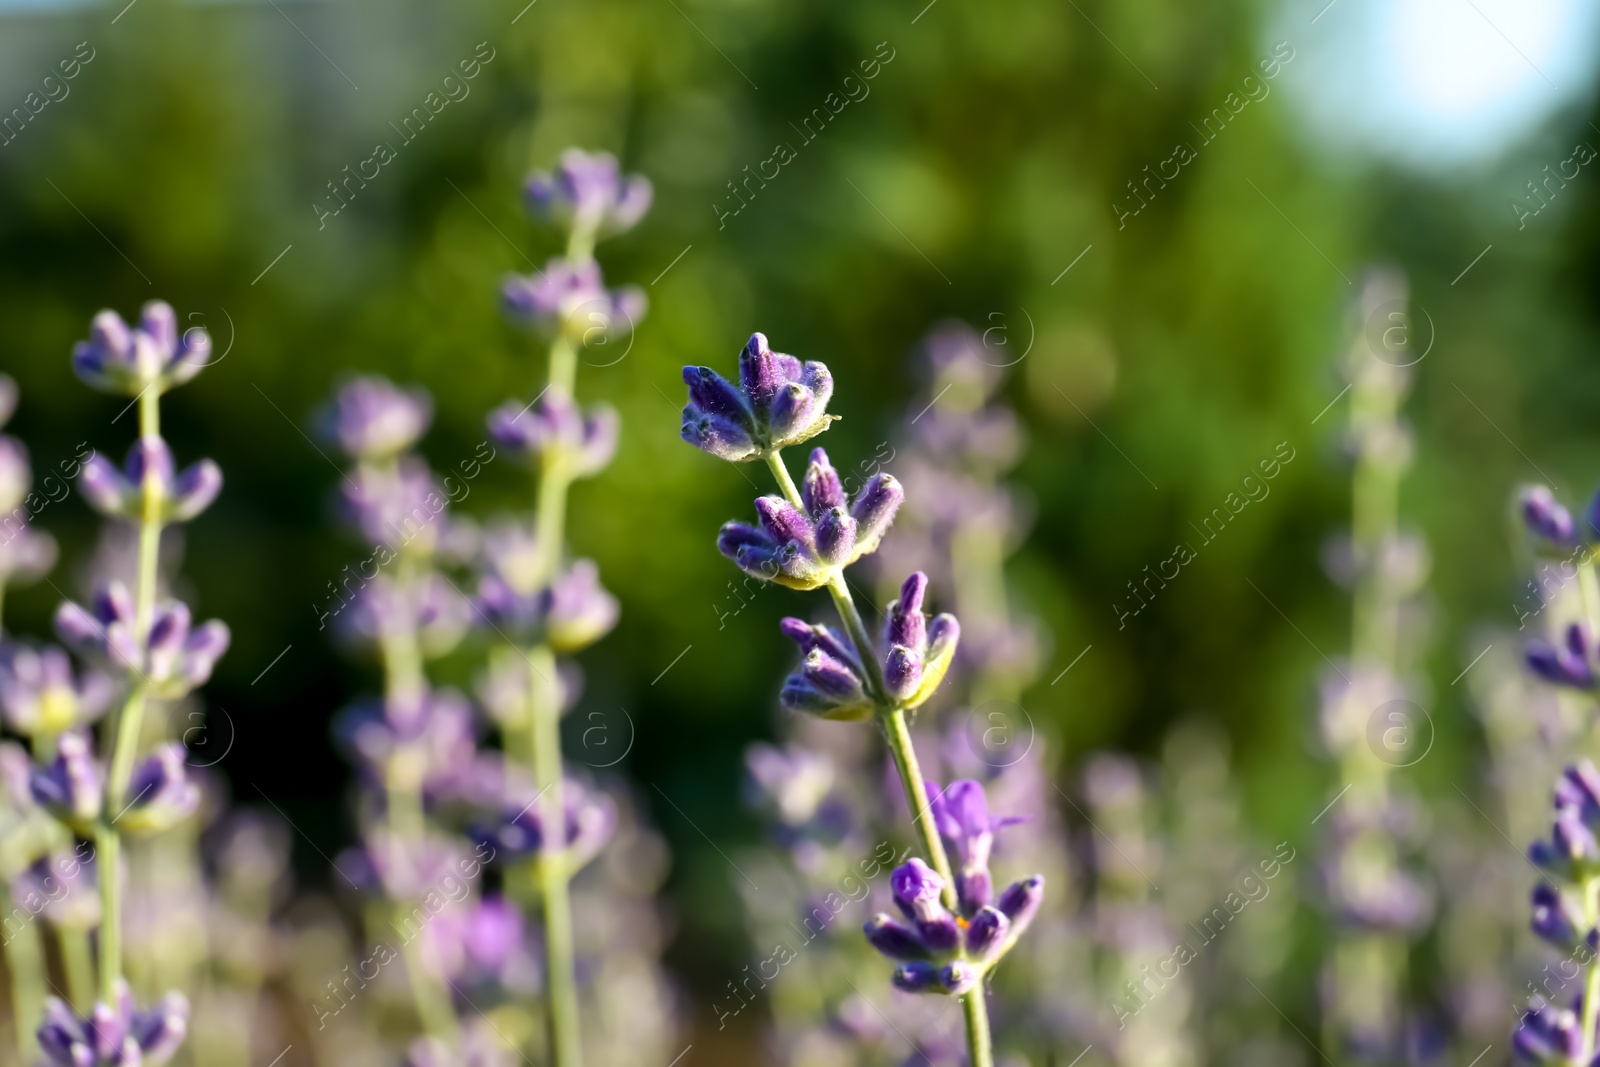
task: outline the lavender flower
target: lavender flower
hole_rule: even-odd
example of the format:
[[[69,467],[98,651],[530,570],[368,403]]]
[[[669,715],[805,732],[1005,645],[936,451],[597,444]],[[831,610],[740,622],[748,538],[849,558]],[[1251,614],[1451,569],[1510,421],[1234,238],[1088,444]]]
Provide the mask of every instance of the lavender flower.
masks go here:
[[[0,649],[0,711],[7,726],[26,736],[53,736],[94,721],[102,715],[111,700],[113,687],[110,679],[97,671],[86,670],[75,680],[70,661],[65,652],[55,646],[36,649],[18,644],[10,644]]]
[[[934,783],[928,783],[932,810],[936,827],[960,861],[960,868],[955,872],[957,893],[963,917],[971,920],[992,901],[992,883],[988,863],[996,832],[1001,828],[1021,822],[1020,818],[993,818],[989,816],[983,786],[975,780],[960,780],[953,783],[941,794]]]
[[[45,1020],[38,1032],[39,1044],[52,1063],[64,1067],[136,1067],[165,1064],[174,1054],[187,1034],[189,1003],[180,993],[169,993],[153,1010],[138,1010],[126,981],[116,980],[113,1006],[97,1001],[89,1017],[78,1017],[64,1001],[52,997],[47,1001]]]
[[[125,809],[114,816],[117,825],[123,832],[140,835],[153,834],[169,828],[189,817],[197,810],[201,799],[199,786],[187,775],[184,747],[177,743],[166,743],[157,747],[133,773],[128,788],[129,800]]]
[[[477,600],[479,610],[498,630],[542,641],[559,653],[578,651],[607,634],[617,621],[619,610],[617,600],[600,585],[598,569],[591,559],[574,560],[546,586],[531,586],[527,580],[533,575],[521,572],[515,565],[516,556],[504,557],[507,566],[497,566],[495,560],[480,581]]]
[[[616,157],[606,152],[589,153],[577,148],[568,148],[552,173],[535,173],[526,181],[525,194],[531,210],[568,228],[582,230],[603,236],[627,231],[640,220],[650,207],[653,193],[650,181],[639,174],[622,178]]]
[[[155,696],[175,700],[206,683],[216,663],[231,642],[227,625],[215,619],[191,630],[190,610],[181,601],[167,601],[156,605],[145,640],[140,641],[132,598],[121,582],[112,582],[95,597],[91,612],[68,600],[57,611],[55,622],[59,637],[74,651],[117,673],[136,675]]]
[[[527,946],[525,925],[519,909],[503,897],[490,896],[483,899],[440,911],[423,930],[424,959],[436,975],[458,990],[464,982],[469,988],[488,985],[524,993],[533,992],[537,987],[537,965]]]
[[[93,858],[80,859],[73,853],[60,852],[40,858],[13,880],[12,897],[28,910],[44,915],[54,925],[74,930],[88,931],[99,925],[102,915],[97,885],[97,866]]]
[[[1578,1062],[1585,1044],[1580,1023],[1581,995],[1570,1010],[1558,1007],[1536,999],[1524,1015],[1512,1041],[1513,1052],[1518,1059],[1560,1067]]]
[[[89,738],[84,732],[74,731],[59,737],[55,759],[46,767],[33,769],[31,780],[32,798],[64,824],[81,832],[92,831],[92,824],[101,811],[104,787],[104,775],[93,755]]]
[[[760,458],[776,449],[804,442],[825,430],[836,417],[825,414],[833,389],[833,377],[825,364],[770,351],[765,334],[753,333],[739,358],[740,382],[737,387],[706,366],[687,366],[682,371],[691,397],[682,414],[681,437],[688,443],[728,461],[747,461]]]
[[[616,806],[611,798],[602,793],[588,789],[571,777],[563,780],[564,830],[564,855],[571,871],[578,869],[596,855],[610,839],[617,822]],[[496,853],[511,857],[536,855],[544,848],[545,829],[538,799],[534,797],[524,803],[508,802],[496,823],[474,828],[471,834],[479,842],[493,847]]]
[[[368,582],[354,597],[349,611],[340,616],[341,630],[345,635],[362,643],[378,643],[403,637],[415,637],[424,652],[431,657],[444,655],[457,645],[471,624],[472,607],[450,581],[440,575],[428,574],[408,583],[380,573]]]
[[[632,332],[645,315],[649,303],[643,291],[633,285],[607,290],[599,264],[592,260],[575,265],[563,258],[552,258],[537,276],[509,275],[502,284],[502,305],[507,315],[515,321],[544,332],[565,334],[570,342],[584,347]]]
[[[367,539],[377,544],[423,556],[432,555],[448,537],[447,497],[437,483],[426,462],[415,456],[406,455],[390,466],[378,467],[364,465],[349,473],[342,489],[344,510]]]
[[[607,465],[615,452],[620,422],[615,409],[605,404],[595,405],[586,416],[560,387],[551,385],[531,406],[509,401],[491,413],[488,419],[489,433],[495,442],[517,453],[538,460],[546,468],[559,463],[571,477],[584,477],[597,473]]]
[[[212,347],[208,332],[197,327],[179,333],[176,314],[170,305],[156,300],[143,306],[140,326],[132,329],[112,310],[103,310],[92,320],[90,340],[78,343],[73,352],[74,370],[83,381],[101,391],[134,397],[153,387],[160,394],[193,378],[209,363]]]
[[[1594,687],[1596,678],[1593,666],[1596,658],[1596,643],[1586,622],[1573,622],[1566,627],[1564,642],[1557,645],[1538,639],[1529,639],[1526,650],[1526,660],[1530,668],[1543,679],[1554,684],[1583,689]]]
[[[433,413],[432,399],[425,390],[419,388],[403,389],[382,376],[355,377],[340,389],[333,403],[321,417],[325,431],[337,441],[343,451],[354,460],[381,461],[393,458],[416,443],[431,424]]]
[[[197,516],[215,500],[222,487],[221,469],[212,461],[205,458],[176,475],[172,453],[160,437],[141,437],[129,451],[123,472],[100,453],[93,454],[83,465],[79,487],[89,504],[103,516],[138,521],[151,519],[164,523],[188,521]]]
[[[801,491],[803,512],[778,495],[758,497],[755,504],[760,526],[731,520],[720,530],[716,547],[748,574],[795,589],[806,590],[825,586],[839,570],[876,549],[905,495],[898,482],[888,474],[878,473],[862,488],[853,502],[848,500],[823,448],[814,449]]]
[[[808,823],[815,817],[835,785],[836,771],[832,760],[827,756],[794,743],[781,748],[757,742],[746,750],[745,761],[752,796],[761,806],[771,808],[783,825],[793,827]]]
[[[335,722],[335,735],[352,751],[374,785],[381,788],[431,792],[446,791],[474,769],[476,732],[470,707],[458,692],[446,689],[425,694],[415,701],[367,701],[351,706]]]
[[[1043,894],[1043,878],[1037,875],[1009,887],[996,906],[977,907],[970,920],[958,920],[940,902],[946,881],[921,860],[914,858],[891,874],[891,890],[904,922],[883,913],[876,914],[864,927],[868,942],[888,959],[904,961],[893,973],[890,981],[901,990],[914,993],[930,992],[962,995],[977,987],[987,972],[1008,952],[1035,916]]]
[[[1573,517],[1566,507],[1558,502],[1549,488],[1543,485],[1532,485],[1524,488],[1519,495],[1520,510],[1524,523],[1535,536],[1554,547],[1569,547],[1576,544],[1578,539]]]
[[[961,630],[955,617],[944,613],[929,622],[921,610],[927,586],[927,577],[918,571],[903,584],[901,597],[891,604],[884,625],[881,667],[887,692],[884,697],[897,709],[910,710],[921,706],[936,692],[954,656]],[[836,630],[825,625],[811,625],[794,618],[784,618],[779,627],[800,646],[804,656],[800,667],[786,679],[779,697],[785,707],[831,719],[859,721],[869,718],[876,709],[861,663],[852,645]]]

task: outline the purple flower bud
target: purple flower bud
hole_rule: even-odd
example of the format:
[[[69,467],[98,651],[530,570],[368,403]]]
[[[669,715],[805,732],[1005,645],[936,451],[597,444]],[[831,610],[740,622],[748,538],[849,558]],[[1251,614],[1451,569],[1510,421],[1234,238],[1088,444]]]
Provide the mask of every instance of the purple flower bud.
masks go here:
[[[829,566],[841,566],[853,558],[856,540],[857,522],[851,518],[843,507],[836,507],[823,514],[816,524],[814,533],[816,553],[821,562]]]
[[[324,432],[334,438],[345,453],[353,459],[382,460],[398,455],[413,446],[427,430],[433,418],[433,404],[430,394],[423,388],[400,388],[386,378],[374,375],[353,378],[340,388],[331,406],[321,416]]]
[[[786,708],[836,720],[859,721],[871,716],[874,706],[866,691],[858,662],[842,638],[828,627],[811,627],[797,619],[785,619],[782,624],[786,633],[800,644],[804,653],[800,669],[787,678],[780,692],[780,701]]]
[[[981,960],[988,960],[999,954],[1011,925],[1011,920],[1002,912],[992,906],[984,906],[977,911],[966,930],[966,946],[969,954]]]
[[[1010,919],[1012,930],[1019,935],[1031,922],[1042,902],[1044,891],[1044,877],[1037,874],[1014,883],[1002,892],[997,903],[998,909]]]
[[[362,466],[348,474],[342,490],[342,508],[367,540],[418,556],[431,556],[446,537],[449,521],[448,496],[436,482],[427,464],[418,457],[406,455],[389,467]]]
[[[1579,1057],[1584,1043],[1579,1017],[1576,1011],[1556,1007],[1536,998],[1526,1013],[1512,1040],[1513,1051],[1518,1058],[1543,1063],[1572,1063]]]
[[[891,696],[897,701],[904,700],[916,691],[923,677],[922,656],[918,651],[901,646],[890,647],[884,663],[885,684]]]
[[[356,592],[347,610],[337,617],[341,636],[361,644],[376,644],[395,639],[416,639],[425,655],[432,657],[445,655],[458,644],[472,623],[472,606],[449,580],[438,574],[428,574],[410,583],[403,583],[388,575],[379,573]]]
[[[810,546],[814,540],[814,531],[810,517],[778,496],[769,495],[758,498],[754,503],[762,527],[774,544],[782,545],[790,541],[797,541],[803,546]]]
[[[87,831],[99,814],[103,803],[103,775],[93,756],[88,738],[83,732],[73,731],[58,738],[56,757],[48,767],[34,769],[31,780],[31,789],[34,800],[46,808],[58,819],[81,832]]]
[[[488,421],[490,436],[497,443],[521,455],[538,460],[547,468],[558,463],[574,477],[590,476],[603,469],[614,455],[619,433],[620,420],[615,410],[607,405],[597,405],[586,417],[562,390],[552,385],[530,406],[511,400],[490,414]]]
[[[97,878],[97,867],[93,856],[81,860],[77,852],[60,851],[42,857],[14,878],[12,885],[12,896],[19,903],[34,911],[43,900],[42,913],[54,925],[87,932],[100,924],[101,912]]]
[[[1569,546],[1577,543],[1575,525],[1570,512],[1556,500],[1548,486],[1534,485],[1523,489],[1520,495],[1520,509],[1525,524],[1535,536],[1558,546]]]
[[[920,993],[932,991],[939,985],[940,968],[931,963],[918,961],[904,964],[893,971],[891,981],[895,988],[911,993]]]
[[[651,184],[646,178],[636,175],[622,178],[616,157],[606,152],[589,153],[577,148],[569,148],[563,152],[558,166],[550,173],[535,173],[526,181],[525,196],[529,207],[535,214],[574,229],[602,236],[627,231],[648,211],[652,198]]]
[[[753,460],[771,450],[801,443],[826,429],[834,417],[826,414],[834,383],[826,366],[816,362],[803,363],[794,357],[771,351],[763,334],[753,334],[739,357],[740,384],[736,387],[707,367],[684,367],[683,376],[690,389],[690,400],[683,413],[681,435],[686,442],[730,461]],[[807,509],[815,516],[820,508],[808,500]]]
[[[889,474],[880,472],[872,476],[856,497],[852,505],[852,514],[858,524],[858,536],[857,557],[874,551],[891,524],[895,515],[904,499],[904,490],[899,481]]]
[[[179,334],[175,312],[165,302],[146,303],[139,328],[132,329],[112,310],[101,311],[92,321],[89,341],[79,342],[73,352],[73,367],[79,377],[94,388],[134,398],[152,386],[162,393],[193,378],[210,361],[212,346],[208,332],[195,326]]]
[[[961,960],[955,960],[945,965],[939,973],[939,985],[951,995],[963,995],[977,988],[981,980],[982,973],[971,964]]]
[[[597,565],[592,560],[582,559],[573,562],[566,571],[555,578],[544,595],[545,632],[547,641],[557,652],[568,653],[578,651],[602,637],[615,626],[619,612],[618,601],[600,585]]]
[[[112,696],[112,682],[103,674],[90,670],[75,681],[69,659],[61,649],[53,647],[38,649],[11,643],[0,650],[0,709],[7,726],[24,735],[54,736],[97,720],[109,704]]]
[[[897,905],[908,919],[925,921],[932,920],[944,911],[939,897],[946,884],[940,875],[919,858],[914,857],[905,864],[895,869],[891,875],[890,886]]]
[[[802,499],[808,512],[815,514],[820,514],[835,508],[842,508],[848,506],[848,500],[837,472],[830,462],[825,450],[820,447],[812,450],[808,467],[801,486]]]
[[[1543,679],[1554,684],[1587,689],[1595,684],[1595,676],[1593,667],[1595,648],[1586,623],[1574,622],[1566,628],[1564,642],[1559,646],[1537,639],[1528,641],[1525,656],[1529,667]]]
[[[576,265],[560,257],[551,259],[537,276],[509,275],[502,284],[502,305],[510,319],[547,334],[564,334],[574,347],[592,347],[631,333],[643,317],[648,304],[643,292],[631,286],[609,291],[605,286],[600,265],[592,260]]]
[[[53,1064],[63,1067],[156,1067],[169,1061],[186,1036],[189,1004],[180,993],[169,993],[158,1005],[147,1011],[138,1010],[126,981],[118,978],[112,1004],[97,1001],[88,1018],[77,1017],[66,1003],[55,997],[47,999],[44,1019],[37,1036],[42,1050]]]
[[[1579,927],[1584,924],[1581,909],[1570,907],[1557,889],[1547,884],[1542,883],[1533,889],[1531,900],[1533,914],[1530,928],[1536,935],[1564,951],[1571,951],[1584,939]]]
[[[185,750],[181,744],[168,743],[160,746],[138,767],[129,782],[127,797],[121,801],[127,808],[114,818],[118,826],[126,832],[134,834],[152,834],[172,827],[195,812],[201,799],[198,785],[187,776],[184,760]]]
[[[883,640],[885,646],[900,645],[919,650],[924,647],[926,640],[926,616],[921,612],[928,585],[927,575],[920,571],[912,574],[902,585],[900,596],[888,609]]]
[[[864,931],[869,943],[881,953],[891,959],[907,961],[924,960],[929,957],[928,947],[923,944],[914,931],[884,913],[878,913],[864,925]]]

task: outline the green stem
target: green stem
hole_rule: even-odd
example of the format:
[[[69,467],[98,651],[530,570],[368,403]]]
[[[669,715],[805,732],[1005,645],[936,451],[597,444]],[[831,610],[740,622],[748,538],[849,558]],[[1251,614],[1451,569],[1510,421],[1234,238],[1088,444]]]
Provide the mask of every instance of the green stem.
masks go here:
[[[93,956],[87,931],[77,927],[58,927],[57,931],[68,998],[78,1013],[87,1016],[93,1006],[95,995],[95,976]]]
[[[121,972],[121,922],[117,872],[120,865],[120,835],[106,822],[102,822],[95,830],[96,858],[102,913],[99,933],[100,999],[109,1005],[115,1003],[115,983]]]
[[[561,698],[554,684],[556,660],[548,646],[537,645],[528,651],[530,671],[531,758],[539,791],[540,822],[544,829],[537,869],[545,933],[550,1046],[550,1055],[557,1067],[582,1067],[580,1016],[575,971],[575,956],[569,883],[571,873],[566,851],[564,789],[559,727]]]
[[[1596,1050],[1596,1024],[1600,1017],[1600,958],[1592,958],[1586,975],[1583,1008],[1582,1031],[1582,1052],[1577,1062],[1583,1064],[1592,1063]],[[1583,890],[1586,927],[1591,929],[1600,924],[1600,878],[1591,878],[1584,883]]]
[[[4,942],[6,964],[10,982],[13,1016],[19,1064],[34,1063],[38,1053],[35,1027],[43,1016],[45,965],[41,934],[37,923],[30,921]]]
[[[535,551],[537,555],[536,572],[539,584],[547,584],[559,570],[562,554],[567,495],[572,480],[566,462],[557,455],[545,464],[539,476],[536,501]]]
[[[903,710],[891,709],[880,713],[888,744],[898,772],[909,808],[913,815],[913,827],[923,848],[937,873],[945,880],[942,898],[946,908],[955,913],[959,908],[950,864],[932,815],[924,779],[911,741]]]
[[[564,331],[553,342],[549,353],[548,382],[547,388],[560,391],[568,400],[574,397],[577,355]]]
[[[145,681],[141,673],[134,681],[117,720],[102,813],[95,832],[102,912],[99,946],[99,988],[101,1000],[114,1004],[117,981],[122,977],[120,887],[117,875],[120,861],[120,836],[114,824],[126,806],[124,799],[136,756],[146,702]],[[154,610],[158,572],[162,500],[157,471],[152,467],[146,474],[143,487],[144,509],[139,522],[137,580],[135,594],[135,628],[140,643],[146,639]],[[138,397],[141,438],[160,438],[159,391],[151,386]]]
[[[993,1067],[992,1041],[986,1004],[984,987],[981,985],[959,998],[962,1005],[969,1056],[969,1067]]]
[[[422,956],[422,938],[415,937],[402,941],[401,950],[412,989],[413,999],[424,1030],[427,1034],[444,1042],[452,1047],[456,1046],[458,1035],[458,1023],[452,1004],[441,982],[433,976]]]

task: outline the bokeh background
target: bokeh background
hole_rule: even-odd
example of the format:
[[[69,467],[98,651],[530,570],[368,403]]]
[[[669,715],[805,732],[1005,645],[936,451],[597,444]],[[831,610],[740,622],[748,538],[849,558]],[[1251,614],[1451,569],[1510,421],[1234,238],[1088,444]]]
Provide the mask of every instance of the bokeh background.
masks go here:
[[[492,405],[533,392],[543,355],[498,314],[498,280],[554,253],[554,238],[523,213],[520,180],[570,144],[611,150],[655,183],[657,205],[641,227],[604,247],[608,279],[645,287],[651,311],[620,361],[581,369],[580,392],[622,409],[624,441],[611,469],[574,490],[570,536],[625,604],[619,630],[586,654],[586,704],[638,736],[622,765],[672,845],[673,967],[695,1004],[746,958],[738,894],[720,852],[756,839],[758,825],[738,804],[742,748],[774,731],[776,683],[791,659],[775,620],[810,606],[776,589],[724,625],[717,614],[731,570],[711,544],[722,520],[746,514],[753,491],[737,471],[677,442],[682,363],[728,368],[749,332],[833,367],[838,385],[828,446],[841,467],[873,454],[916,391],[912,346],[936,319],[965,318],[1015,364],[1007,394],[1026,420],[1030,450],[1018,475],[1036,518],[1011,573],[1017,590],[1054,635],[1049,668],[1021,702],[1061,754],[1063,780],[1096,747],[1154,752],[1169,723],[1199,713],[1227,731],[1250,817],[1266,835],[1295,833],[1323,803],[1332,774],[1312,743],[1313,682],[1323,658],[1348,644],[1348,603],[1320,565],[1325,536],[1349,519],[1338,357],[1362,331],[1350,308],[1369,264],[1403,268],[1430,343],[1408,408],[1419,456],[1401,510],[1432,546],[1432,755],[1405,773],[1431,795],[1473,775],[1481,739],[1456,678],[1496,628],[1514,630],[1526,563],[1511,523],[1510,493],[1536,478],[1582,500],[1600,475],[1595,317],[1600,207],[1594,170],[1530,191],[1581,142],[1600,145],[1593,98],[1597,10],[1576,0],[1294,0],[1284,3],[1066,0],[774,4],[743,0],[169,2],[91,4],[0,1],[0,113],[19,106],[61,59],[93,53],[76,78],[0,150],[0,366],[22,386],[15,425],[41,470],[88,444],[119,455],[133,438],[132,416],[73,381],[67,357],[94,312],[164,297],[229,352],[164,407],[179,460],[214,456],[228,477],[222,500],[188,530],[185,571],[197,611],[229,621],[235,642],[207,692],[214,743],[241,804],[272,798],[315,842],[298,841],[301,878],[315,885],[350,832],[346,769],[329,745],[328,720],[373,675],[341,657],[317,626],[328,583],[361,551],[329,521],[335,473],[312,413],[342,374],[371,369],[432,390],[439,416],[425,449],[440,468],[472,455]],[[1144,612],[1121,626],[1113,603],[1283,441],[1297,457],[1247,513]],[[328,190],[483,41],[495,58],[337,217],[317,220]],[[65,546],[55,585],[71,593],[97,524],[75,496],[39,518]],[[814,141],[795,128],[872,57],[892,57]],[[511,464],[490,464],[462,511],[525,504],[530,488]],[[1276,54],[1279,73],[1210,143],[1196,125]],[[738,212],[730,190],[781,141],[798,154]],[[43,634],[59,594],[45,583],[13,596],[15,629]],[[1176,141],[1199,150],[1140,210],[1129,186],[1173,154]],[[1288,1007],[1314,1012],[1310,960]],[[465,682],[467,655],[439,676]]]

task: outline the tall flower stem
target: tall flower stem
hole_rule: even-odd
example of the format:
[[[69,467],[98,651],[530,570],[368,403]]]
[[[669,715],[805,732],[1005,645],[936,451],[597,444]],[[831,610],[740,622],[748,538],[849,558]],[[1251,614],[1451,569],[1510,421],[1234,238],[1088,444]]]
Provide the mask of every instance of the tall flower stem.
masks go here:
[[[121,842],[115,823],[126,805],[124,800],[141,736],[147,699],[146,681],[137,664],[133,665],[135,676],[116,723],[102,815],[95,829],[96,853],[102,911],[99,941],[99,998],[108,1004],[115,1003],[116,982],[122,977],[120,888]],[[144,510],[138,525],[138,556],[135,595],[136,630],[141,647],[148,635],[155,600],[161,531],[161,488],[155,464],[148,464],[143,485]],[[160,439],[159,391],[152,386],[138,396],[141,438],[149,441]]]
[[[45,960],[41,935],[36,922],[28,922],[4,941],[5,961],[10,982],[13,1017],[19,1064],[33,1063],[39,1052],[32,1020],[41,1020],[43,1013],[45,974]]]
[[[906,798],[914,830],[933,867],[945,882],[941,895],[946,908],[957,913],[959,909],[952,869],[932,815],[924,778],[910,737],[904,711],[888,698],[880,664],[842,569],[835,572],[827,585],[837,611],[863,667]],[[964,1016],[970,1067],[993,1067],[992,1042],[982,985],[959,998]],[[778,449],[767,451],[766,462],[787,501],[804,513],[804,504],[792,477],[783,462]]]
[[[559,727],[561,697],[555,686],[556,659],[548,647],[541,644],[530,649],[527,655],[530,671],[530,759],[539,788],[540,823],[546,830],[536,862],[545,933],[551,1056],[558,1067],[580,1067],[582,1060],[580,1017],[575,977],[575,955],[569,885],[571,876],[564,841],[565,807]]]
[[[540,822],[545,829],[541,849],[534,861],[545,935],[546,991],[550,1056],[556,1067],[581,1067],[583,1060],[570,891],[571,872],[565,849],[565,808],[560,740],[561,695],[556,680],[556,661],[549,647],[540,643],[529,650],[528,763],[539,788]],[[573,476],[567,459],[557,450],[547,455],[540,467],[536,492],[536,533],[537,573],[542,584],[552,582],[559,570],[562,556],[567,498]],[[552,344],[549,354],[547,389],[573,398],[576,372],[576,353],[563,331]]]

